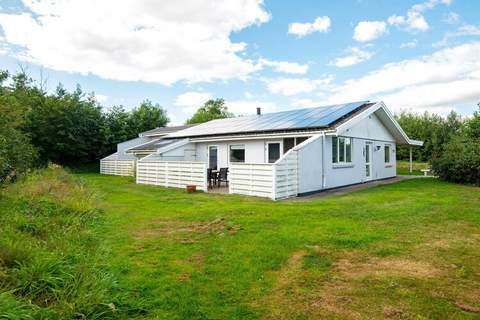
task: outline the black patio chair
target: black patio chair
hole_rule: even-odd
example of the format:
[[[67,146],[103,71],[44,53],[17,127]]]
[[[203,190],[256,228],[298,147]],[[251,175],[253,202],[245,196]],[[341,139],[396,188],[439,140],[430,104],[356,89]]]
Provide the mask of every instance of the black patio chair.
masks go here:
[[[218,177],[218,186],[220,189],[221,185],[221,182],[225,182],[226,186],[228,186],[228,168],[220,168],[220,169]]]
[[[207,176],[208,182],[210,187],[217,184],[217,174],[213,172],[213,169],[209,168],[207,170]],[[212,183],[213,181],[213,185]]]

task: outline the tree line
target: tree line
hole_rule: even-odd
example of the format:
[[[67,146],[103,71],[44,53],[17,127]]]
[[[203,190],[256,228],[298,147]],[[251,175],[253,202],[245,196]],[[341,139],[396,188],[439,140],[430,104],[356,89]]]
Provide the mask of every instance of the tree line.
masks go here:
[[[24,73],[12,75],[5,71],[0,71],[0,181],[11,180],[27,172],[29,168],[41,166],[49,161],[66,165],[92,162],[115,151],[117,143],[136,137],[138,133],[157,127],[167,126],[169,120],[166,110],[159,105],[146,100],[131,111],[127,111],[121,106],[116,106],[108,110],[103,109],[101,105],[95,100],[94,95],[83,92],[79,86],[71,93],[60,85],[50,94]]]
[[[420,140],[424,141],[423,147],[413,149],[414,159],[421,161],[425,161],[430,163],[435,174],[446,180],[456,182],[461,182],[480,185],[480,102],[477,109],[471,117],[463,117],[452,111],[448,116],[444,118],[434,114],[426,112],[422,115],[406,112],[402,112],[396,115],[396,119],[411,139]],[[408,159],[409,155],[408,147],[402,146],[397,146],[397,159]]]

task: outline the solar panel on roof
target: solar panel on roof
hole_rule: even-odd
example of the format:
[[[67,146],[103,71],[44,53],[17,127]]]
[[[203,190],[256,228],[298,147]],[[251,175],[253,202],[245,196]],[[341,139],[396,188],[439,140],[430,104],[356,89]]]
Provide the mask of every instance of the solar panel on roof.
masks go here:
[[[169,138],[186,137],[192,137],[227,134],[261,132],[268,131],[302,129],[327,127],[339,119],[361,107],[369,101],[361,101],[350,103],[342,104],[305,109],[287,111],[257,115],[215,120],[176,132],[168,135]]]

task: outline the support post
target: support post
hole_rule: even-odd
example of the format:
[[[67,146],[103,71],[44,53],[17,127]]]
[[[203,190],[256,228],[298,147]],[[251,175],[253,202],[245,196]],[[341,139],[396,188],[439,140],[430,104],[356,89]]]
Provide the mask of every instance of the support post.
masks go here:
[[[410,145],[409,152],[409,172],[412,173],[413,171],[412,155],[412,148]]]

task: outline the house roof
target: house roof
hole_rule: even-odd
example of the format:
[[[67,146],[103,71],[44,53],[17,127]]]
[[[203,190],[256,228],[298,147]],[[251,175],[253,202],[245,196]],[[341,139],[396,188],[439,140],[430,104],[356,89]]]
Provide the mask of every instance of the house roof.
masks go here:
[[[159,149],[164,147],[175,143],[181,140],[182,139],[168,139],[158,138],[146,143],[139,145],[136,146],[127,150],[126,153],[131,153],[154,152]]]
[[[368,101],[356,102],[318,107],[271,113],[266,114],[213,120],[202,124],[169,134],[167,138],[194,137],[215,136],[222,135],[273,132],[303,130],[323,129],[328,128],[337,122],[348,117],[368,105]]]
[[[193,124],[189,125],[174,126],[164,127],[160,127],[150,130],[140,133],[140,136],[152,137],[155,136],[163,136],[174,132],[183,130],[194,126],[197,124]]]

